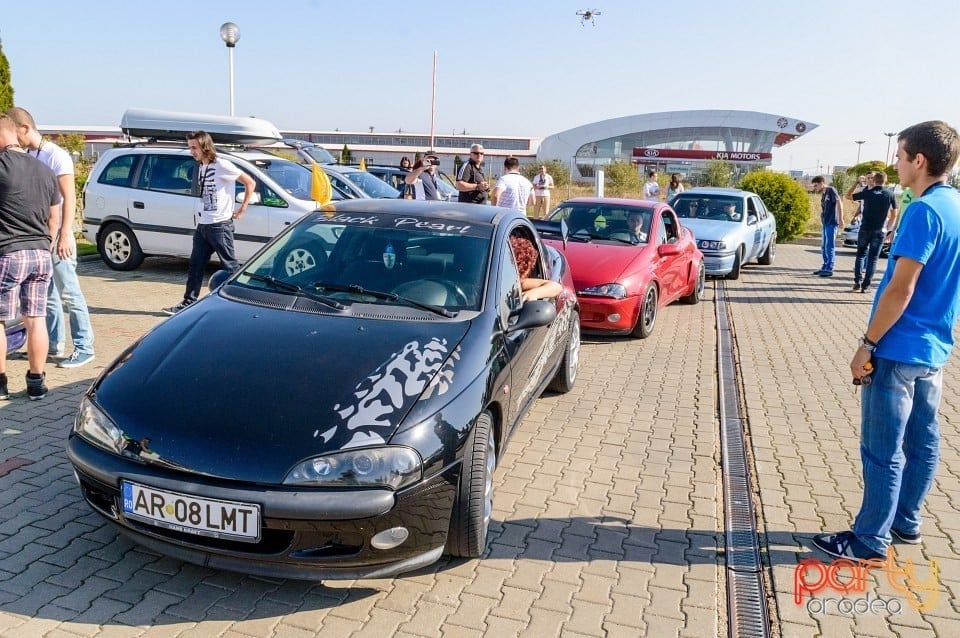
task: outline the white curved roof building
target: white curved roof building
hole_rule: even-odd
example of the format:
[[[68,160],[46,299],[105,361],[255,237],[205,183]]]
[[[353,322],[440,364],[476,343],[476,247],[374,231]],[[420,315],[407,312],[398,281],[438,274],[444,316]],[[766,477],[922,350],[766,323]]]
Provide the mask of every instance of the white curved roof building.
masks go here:
[[[616,161],[630,161],[672,172],[679,166],[695,167],[713,159],[746,164],[770,164],[772,150],[810,132],[819,125],[792,117],[752,111],[730,110],[689,110],[635,115],[599,121],[557,133],[543,139],[537,153],[538,161],[560,160],[566,163],[574,159],[582,174],[590,172],[584,168]]]

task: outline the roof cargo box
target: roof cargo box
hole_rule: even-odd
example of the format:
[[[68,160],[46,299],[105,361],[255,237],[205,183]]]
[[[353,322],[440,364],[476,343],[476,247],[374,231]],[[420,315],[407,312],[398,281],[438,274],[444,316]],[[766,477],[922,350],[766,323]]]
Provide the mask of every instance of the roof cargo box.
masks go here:
[[[280,133],[272,123],[262,119],[251,117],[239,117],[143,109],[129,109],[122,115],[120,127],[124,133],[133,137],[151,138],[158,140],[174,140],[183,142],[189,132],[200,130],[209,132],[215,144],[257,145],[268,144],[282,139]]]

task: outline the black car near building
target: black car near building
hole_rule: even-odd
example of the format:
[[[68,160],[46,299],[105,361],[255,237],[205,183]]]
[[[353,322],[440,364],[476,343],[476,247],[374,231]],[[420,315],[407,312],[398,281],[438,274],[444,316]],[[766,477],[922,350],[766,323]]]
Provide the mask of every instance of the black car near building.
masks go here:
[[[494,471],[515,426],[544,389],[567,392],[576,380],[580,340],[579,308],[566,262],[560,253],[542,243],[528,219],[514,211],[488,206],[367,199],[330,204],[298,221],[265,246],[237,274],[215,273],[208,296],[157,326],[109,364],[85,395],[68,442],[68,453],[87,503],[137,542],[166,555],[207,566],[271,576],[310,579],[380,577],[414,569],[437,560],[444,553],[475,558],[484,551],[492,508]],[[509,240],[513,234],[529,238],[540,252],[533,276],[560,282],[563,291],[554,299],[522,302],[519,275]]]

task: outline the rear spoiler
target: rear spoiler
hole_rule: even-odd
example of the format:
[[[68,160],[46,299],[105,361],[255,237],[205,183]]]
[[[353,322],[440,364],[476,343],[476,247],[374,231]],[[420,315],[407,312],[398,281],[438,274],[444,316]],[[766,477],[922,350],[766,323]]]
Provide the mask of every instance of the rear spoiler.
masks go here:
[[[534,227],[541,236],[549,238],[561,238],[565,250],[567,246],[569,233],[566,221],[562,219],[558,222],[550,221],[539,219],[534,219],[530,221]]]

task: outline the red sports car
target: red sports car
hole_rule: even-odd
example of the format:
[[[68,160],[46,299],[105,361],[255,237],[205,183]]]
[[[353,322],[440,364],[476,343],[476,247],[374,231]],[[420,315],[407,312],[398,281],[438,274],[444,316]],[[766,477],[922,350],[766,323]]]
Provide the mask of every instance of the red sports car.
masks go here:
[[[703,257],[690,230],[681,226],[675,212],[665,203],[613,198],[575,198],[562,203],[543,221],[534,222],[543,240],[564,253],[568,261],[581,306],[581,326],[586,331],[599,331],[645,338],[653,333],[658,309],[678,299],[689,304],[699,303],[703,292],[705,276]]]

